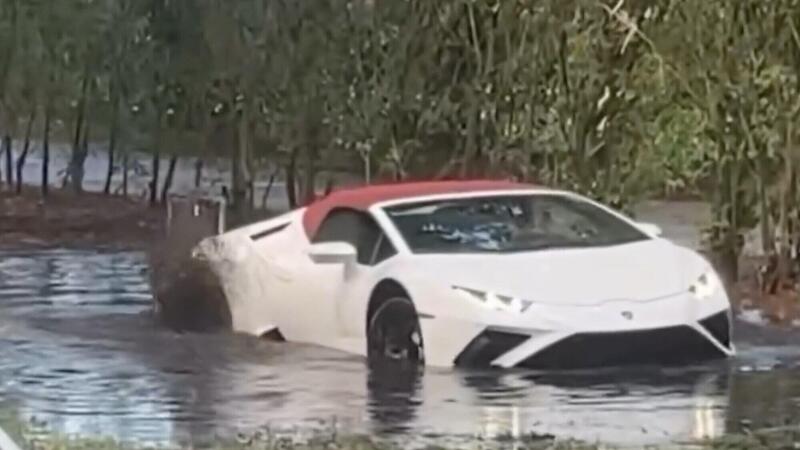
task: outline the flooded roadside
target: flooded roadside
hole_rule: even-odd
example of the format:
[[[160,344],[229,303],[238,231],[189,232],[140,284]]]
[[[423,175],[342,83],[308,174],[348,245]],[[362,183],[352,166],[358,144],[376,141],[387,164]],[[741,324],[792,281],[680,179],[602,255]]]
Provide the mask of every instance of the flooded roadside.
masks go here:
[[[334,427],[341,432],[385,433],[422,442],[448,442],[482,437],[517,436],[532,433],[621,444],[665,443],[800,421],[800,350],[793,345],[799,334],[740,322],[735,333],[740,354],[735,360],[697,367],[666,370],[643,368],[567,375],[514,372],[479,372],[428,370],[424,375],[403,377],[369,370],[361,359],[318,348],[265,342],[246,337],[223,335],[178,335],[159,326],[151,316],[144,253],[53,250],[0,254],[0,399],[18,406],[20,412],[55,431],[150,442],[201,443],[217,436],[253,431],[265,426],[309,432]]]

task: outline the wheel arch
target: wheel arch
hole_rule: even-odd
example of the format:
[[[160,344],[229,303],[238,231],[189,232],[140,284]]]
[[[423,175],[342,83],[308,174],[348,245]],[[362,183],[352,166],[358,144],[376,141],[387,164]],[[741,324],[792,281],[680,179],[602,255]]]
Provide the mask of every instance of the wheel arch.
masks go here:
[[[391,278],[387,278],[380,281],[371,292],[366,312],[365,333],[367,333],[373,316],[382,303],[394,297],[402,296],[409,299],[413,305],[414,301],[407,289],[397,280]]]

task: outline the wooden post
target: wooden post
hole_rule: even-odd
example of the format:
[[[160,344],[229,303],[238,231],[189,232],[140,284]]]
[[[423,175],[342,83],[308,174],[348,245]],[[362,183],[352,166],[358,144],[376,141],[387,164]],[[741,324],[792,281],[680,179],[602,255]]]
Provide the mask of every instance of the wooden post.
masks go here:
[[[182,240],[187,238],[188,233],[191,241],[195,241],[193,245],[206,237],[223,233],[225,228],[225,203],[224,199],[205,198],[192,195],[186,196],[172,195],[167,202],[167,237],[178,237]]]

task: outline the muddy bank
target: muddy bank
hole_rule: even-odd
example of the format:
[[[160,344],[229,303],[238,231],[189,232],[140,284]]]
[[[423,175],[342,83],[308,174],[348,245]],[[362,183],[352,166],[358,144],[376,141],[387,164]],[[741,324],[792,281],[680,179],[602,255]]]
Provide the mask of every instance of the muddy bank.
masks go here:
[[[163,208],[151,208],[145,203],[132,199],[87,192],[79,195],[63,190],[53,189],[45,200],[36,188],[26,187],[20,196],[4,188],[0,190],[0,249],[27,249],[65,247],[69,248],[104,247],[123,249],[146,249],[164,233],[165,215]]]

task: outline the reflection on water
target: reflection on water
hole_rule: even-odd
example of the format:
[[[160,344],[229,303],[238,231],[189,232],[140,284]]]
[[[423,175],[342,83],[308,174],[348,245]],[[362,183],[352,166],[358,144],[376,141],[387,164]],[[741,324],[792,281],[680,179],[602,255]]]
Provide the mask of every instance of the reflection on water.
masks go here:
[[[151,317],[144,255],[136,253],[98,253],[90,250],[0,254],[0,400],[17,404],[24,415],[46,421],[48,426],[62,432],[154,442],[202,442],[215,436],[252,431],[265,426],[306,432],[336,427],[339,432],[372,432],[418,441],[456,441],[477,436],[504,438],[548,435],[624,444],[659,443],[710,436],[747,427],[771,426],[800,418],[800,370],[794,368],[800,352],[787,345],[798,336],[744,324],[736,330],[741,355],[733,361],[698,367],[666,370],[647,368],[568,374],[539,374],[524,372],[426,370],[424,374],[384,367],[368,368],[362,359],[318,348],[260,341],[248,337],[224,335],[178,335],[160,327]]]

